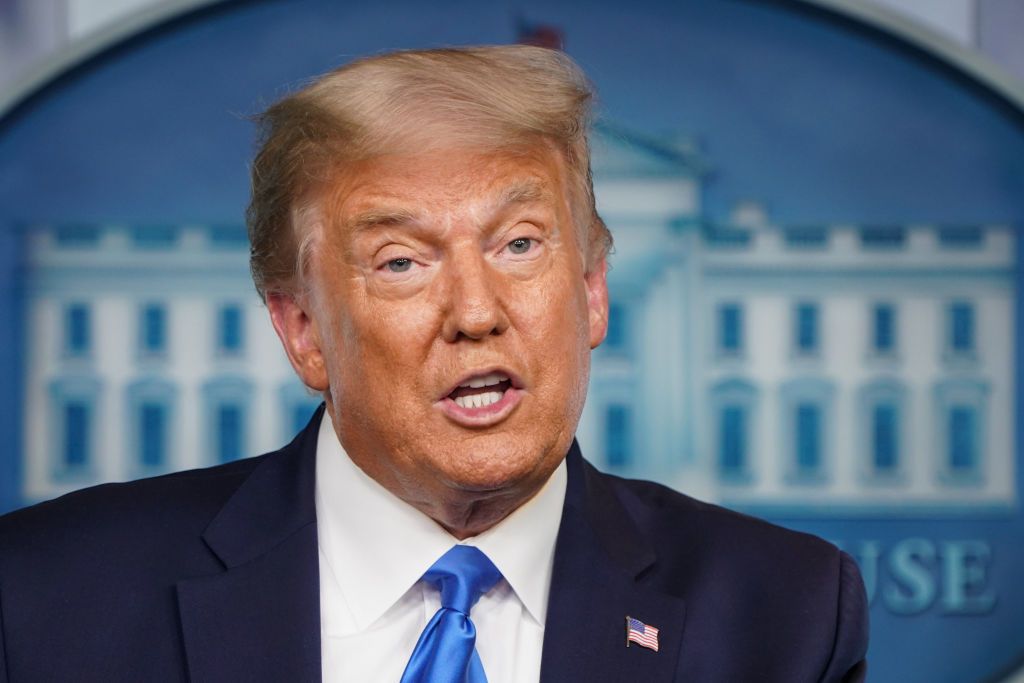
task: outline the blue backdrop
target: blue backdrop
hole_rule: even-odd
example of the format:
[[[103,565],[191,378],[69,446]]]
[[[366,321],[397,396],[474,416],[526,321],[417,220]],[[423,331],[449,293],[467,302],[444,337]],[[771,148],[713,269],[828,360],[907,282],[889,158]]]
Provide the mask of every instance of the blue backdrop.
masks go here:
[[[542,25],[560,30],[567,50],[596,82],[602,117],[656,140],[690,139],[710,172],[700,180],[701,212],[709,222],[728,222],[735,203],[754,197],[768,207],[774,221],[790,224],[1004,223],[1018,229],[1024,216],[1024,114],[942,62],[874,29],[794,3],[734,0],[692,2],[569,0],[507,3],[441,2],[342,3],[323,0],[222,2],[157,26],[73,67],[23,101],[0,121],[0,366],[8,391],[0,401],[0,439],[10,446],[0,457],[0,509],[23,504],[23,441],[26,339],[26,237],[36,225],[125,224],[130,225],[241,224],[248,191],[247,166],[255,142],[247,117],[312,76],[354,57],[387,49],[460,44],[516,42],[521,32]],[[995,514],[924,516],[775,516],[774,520],[825,536],[857,555],[873,592],[871,679],[885,681],[979,681],[1011,666],[1024,654],[1023,520],[1016,506]],[[1014,347],[1014,416],[1019,415],[1020,351]],[[1020,339],[1021,304],[1015,294],[1014,338]],[[1019,437],[1011,457],[1020,464]]]

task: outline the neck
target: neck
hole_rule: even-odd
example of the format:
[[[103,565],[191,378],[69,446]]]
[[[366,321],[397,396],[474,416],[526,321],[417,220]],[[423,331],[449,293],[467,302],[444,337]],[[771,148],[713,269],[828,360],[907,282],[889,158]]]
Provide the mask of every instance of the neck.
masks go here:
[[[494,527],[531,499],[543,488],[548,476],[537,481],[521,482],[516,485],[490,491],[470,491],[447,487],[435,481],[428,482],[434,486],[424,485],[423,481],[403,482],[394,477],[380,476],[380,472],[368,472],[357,459],[353,459],[356,465],[391,493],[433,520],[455,538],[462,540],[478,535]]]
[[[487,499],[472,501],[460,505],[436,506],[415,506],[430,517],[456,539],[463,540],[481,534],[501,522],[533,496],[523,499],[517,498],[513,500],[499,499],[500,500]]]
[[[459,482],[457,477],[426,467],[396,466],[395,458],[381,457],[381,439],[364,440],[360,431],[352,433],[339,429],[339,424],[331,412],[335,432],[350,460],[368,476],[397,498],[417,509],[459,540],[478,535],[492,528],[530,500],[541,490],[562,458],[538,458],[535,466],[508,478],[499,478],[484,484],[481,480]],[[416,463],[425,460],[405,452],[401,457],[405,463]]]

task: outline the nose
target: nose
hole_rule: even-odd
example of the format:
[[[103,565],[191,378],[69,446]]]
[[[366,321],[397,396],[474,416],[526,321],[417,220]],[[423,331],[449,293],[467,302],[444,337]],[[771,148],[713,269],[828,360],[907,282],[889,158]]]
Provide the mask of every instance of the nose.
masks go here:
[[[449,342],[455,342],[461,339],[481,340],[491,335],[501,334],[508,328],[509,322],[499,294],[500,276],[486,261],[483,254],[464,251],[453,255],[448,270],[447,306],[443,332],[444,339]]]

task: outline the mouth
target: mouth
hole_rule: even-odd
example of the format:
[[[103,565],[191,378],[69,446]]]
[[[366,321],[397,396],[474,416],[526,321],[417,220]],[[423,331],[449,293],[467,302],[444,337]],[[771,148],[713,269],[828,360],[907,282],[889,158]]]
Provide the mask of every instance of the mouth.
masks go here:
[[[442,410],[450,419],[464,426],[475,427],[491,426],[505,419],[520,401],[522,396],[521,385],[514,375],[502,369],[494,369],[483,372],[475,373],[463,379],[445,396],[438,402]]]

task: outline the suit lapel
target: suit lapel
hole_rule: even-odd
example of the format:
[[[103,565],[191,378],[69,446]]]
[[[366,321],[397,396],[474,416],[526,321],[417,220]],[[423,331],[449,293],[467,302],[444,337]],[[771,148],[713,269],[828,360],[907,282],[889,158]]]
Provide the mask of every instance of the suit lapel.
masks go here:
[[[550,683],[571,680],[674,680],[686,617],[683,600],[660,591],[645,582],[658,559],[603,476],[583,461],[575,442],[568,456],[569,482],[557,541],[542,657],[541,682]],[[634,644],[627,647],[625,619],[628,615],[660,630],[658,653]]]
[[[230,499],[202,536],[226,567],[224,572],[209,576],[185,579],[177,583],[180,617],[191,680],[195,683],[210,681],[319,681],[321,677],[318,553],[315,507],[315,451],[319,419],[315,419],[289,446],[263,460]]]
[[[223,563],[226,571],[214,575],[184,579],[176,585],[190,678],[195,683],[230,680],[263,681],[317,681],[321,680],[318,553],[315,505],[315,451],[319,419],[314,419],[292,444],[261,462],[205,531],[203,538]],[[645,677],[649,680],[673,680],[682,643],[685,609],[683,601],[645,583],[658,559],[603,476],[583,461],[575,442],[567,458],[569,480],[556,548],[542,659],[541,682],[554,683],[569,680],[613,680],[619,677]],[[659,629],[659,653],[626,642],[625,616],[634,617]]]

